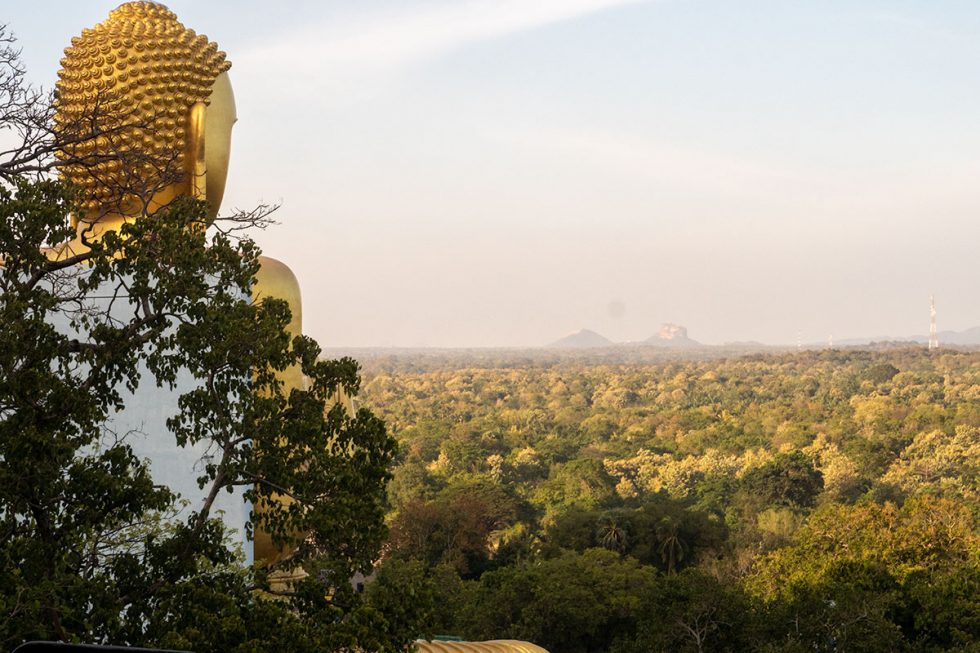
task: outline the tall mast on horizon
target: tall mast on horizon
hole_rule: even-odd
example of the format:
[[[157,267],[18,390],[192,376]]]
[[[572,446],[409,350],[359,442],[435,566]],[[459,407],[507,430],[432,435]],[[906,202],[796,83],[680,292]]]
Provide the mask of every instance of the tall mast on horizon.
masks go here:
[[[934,296],[930,295],[930,329],[928,345],[928,350],[939,349],[939,344],[936,320],[936,311],[934,299]]]

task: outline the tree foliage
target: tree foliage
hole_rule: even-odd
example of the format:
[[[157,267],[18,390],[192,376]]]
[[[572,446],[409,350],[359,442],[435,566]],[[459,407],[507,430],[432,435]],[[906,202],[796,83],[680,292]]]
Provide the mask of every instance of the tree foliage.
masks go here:
[[[370,569],[384,540],[384,488],[397,447],[381,420],[364,408],[352,414],[334,400],[339,393],[358,394],[358,366],[352,359],[324,360],[315,341],[287,334],[290,312],[285,302],[273,298],[251,301],[260,250],[241,230],[266,224],[263,210],[221,219],[209,227],[204,204],[185,198],[89,243],[83,251],[50,255],[50,248],[75,236],[68,219],[74,208],[74,192],[48,177],[52,148],[42,93],[25,89],[15,50],[0,50],[0,102],[5,102],[2,129],[29,138],[0,163],[0,400],[0,648],[9,649],[30,638],[76,642],[154,645],[202,651],[396,649],[407,645],[415,626],[386,627],[383,613],[356,594],[348,581],[355,571]],[[154,482],[146,462],[135,455],[127,433],[112,432],[111,422],[135,389],[146,384],[181,393],[165,433],[147,434],[176,447],[197,446],[208,453],[195,473],[205,500],[182,509],[173,491]],[[252,528],[262,528],[292,554],[272,568],[244,567],[213,504],[219,494],[238,490],[251,505],[266,508],[253,516]],[[300,569],[307,574],[275,600],[270,599],[272,573]],[[285,388],[277,373],[298,366],[307,380],[303,388]]]
[[[557,651],[909,651],[973,650],[980,638],[978,515],[976,457],[980,424],[980,355],[973,351],[885,348],[680,360],[627,350],[592,360],[577,352],[560,359],[553,354],[447,354],[366,359],[365,400],[387,418],[403,447],[390,514],[394,524],[412,523],[426,510],[446,511],[442,493],[449,487],[494,486],[518,503],[513,521],[496,549],[485,528],[471,528],[482,562],[448,584],[463,583],[440,621],[448,631],[470,637],[524,637]],[[634,585],[608,585],[594,576],[596,568],[616,579],[624,568],[645,580]],[[426,557],[399,548],[401,558]],[[447,583],[446,567],[439,567],[440,583]]]
[[[179,201],[162,214],[129,224],[69,261],[48,259],[41,249],[64,236],[71,195],[55,182],[43,181],[0,189],[0,244],[4,267],[0,276],[0,315],[6,327],[0,337],[0,550],[4,643],[33,638],[121,642],[186,641],[173,633],[201,628],[194,602],[235,604],[234,610],[276,611],[249,592],[266,586],[266,574],[238,571],[221,522],[211,511],[218,494],[242,487],[249,502],[268,506],[252,525],[270,531],[279,544],[296,548],[282,568],[303,567],[310,575],[297,587],[293,602],[333,618],[307,622],[304,628],[325,637],[351,607],[342,587],[355,570],[370,568],[383,538],[383,489],[395,447],[382,422],[364,409],[351,416],[332,401],[337,392],[358,393],[357,365],[351,360],[323,361],[313,340],[286,335],[289,311],[281,300],[250,301],[258,251],[251,242],[201,228],[203,206]],[[107,430],[107,420],[123,406],[128,391],[145,382],[173,388],[179,373],[190,374],[197,382],[179,398],[179,412],[168,420],[174,447],[203,443],[213,453],[198,479],[207,499],[176,520],[174,493],[153,483],[146,462],[137,458],[124,435]],[[275,372],[297,364],[309,381],[306,389],[284,389]],[[242,617],[243,642],[256,635],[251,618]],[[108,306],[95,295],[117,297]],[[274,631],[261,631],[261,637],[279,637]]]

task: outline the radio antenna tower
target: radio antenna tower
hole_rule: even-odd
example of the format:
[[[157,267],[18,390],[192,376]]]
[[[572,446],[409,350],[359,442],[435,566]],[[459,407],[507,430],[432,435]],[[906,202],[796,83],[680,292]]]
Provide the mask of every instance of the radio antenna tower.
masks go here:
[[[936,312],[934,296],[930,295],[930,330],[928,344],[928,350],[939,349],[939,344],[936,320]]]

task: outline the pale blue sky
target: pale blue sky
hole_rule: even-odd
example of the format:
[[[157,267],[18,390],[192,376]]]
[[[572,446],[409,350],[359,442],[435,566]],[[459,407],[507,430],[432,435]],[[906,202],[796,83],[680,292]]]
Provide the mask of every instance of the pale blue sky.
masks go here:
[[[750,339],[778,343],[867,335],[924,333],[928,327],[928,295],[936,293],[941,330],[980,326],[980,5],[974,1],[766,0],[480,0],[268,2],[168,2],[186,25],[213,38],[229,55],[240,110],[225,208],[281,199],[280,226],[257,236],[267,253],[292,265],[304,290],[306,331],[326,345],[537,345],[586,326],[617,340],[645,339],[666,320],[685,324],[693,338],[710,343]],[[61,50],[75,33],[104,19],[116,1],[7,2],[1,16],[19,36],[34,81],[53,84]],[[625,315],[613,317],[609,303],[625,303]]]

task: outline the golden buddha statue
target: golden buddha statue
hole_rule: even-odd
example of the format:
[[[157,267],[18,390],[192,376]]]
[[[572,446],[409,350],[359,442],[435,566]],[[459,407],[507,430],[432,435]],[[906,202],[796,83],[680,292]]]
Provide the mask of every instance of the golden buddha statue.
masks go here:
[[[63,144],[60,153],[62,175],[80,191],[83,214],[74,216],[75,238],[48,251],[52,258],[65,258],[87,251],[92,242],[136,219],[147,219],[181,195],[207,201],[211,220],[217,215],[224,192],[230,156],[231,131],[236,119],[235,103],[228,72],[231,65],[216,44],[184,27],[167,8],[154,2],[127,2],[111,12],[107,20],[77,36],[66,50],[57,84],[55,126]],[[286,264],[263,256],[253,289],[253,299],[275,297],[287,301],[292,315],[287,330],[292,337],[303,331],[299,284]],[[548,653],[544,649],[522,641],[486,642],[417,642],[417,653]],[[288,559],[289,549],[276,546],[268,532],[254,530],[254,561],[269,565]],[[304,387],[301,370],[296,366],[279,374],[286,390]],[[272,586],[282,588],[305,573],[296,568],[274,574]],[[338,390],[337,400],[352,410],[351,400]],[[253,507],[261,514],[262,504]]]
[[[59,154],[62,175],[80,191],[83,214],[72,217],[76,238],[48,251],[50,257],[61,258],[84,252],[92,242],[130,221],[150,216],[181,195],[207,201],[211,220],[217,215],[224,192],[230,156],[231,132],[236,119],[235,101],[228,73],[231,64],[215,43],[183,26],[171,11],[155,2],[127,2],[111,12],[107,20],[73,38],[71,47],[66,48],[56,88],[55,129],[63,145]],[[302,333],[301,297],[298,282],[288,266],[274,259],[263,257],[253,290],[253,298],[276,297],[287,301],[293,315],[287,330],[292,337]],[[269,534],[255,529],[253,548],[255,561],[271,565],[289,553],[275,546]],[[303,375],[297,366],[279,375],[286,389],[303,387]]]

